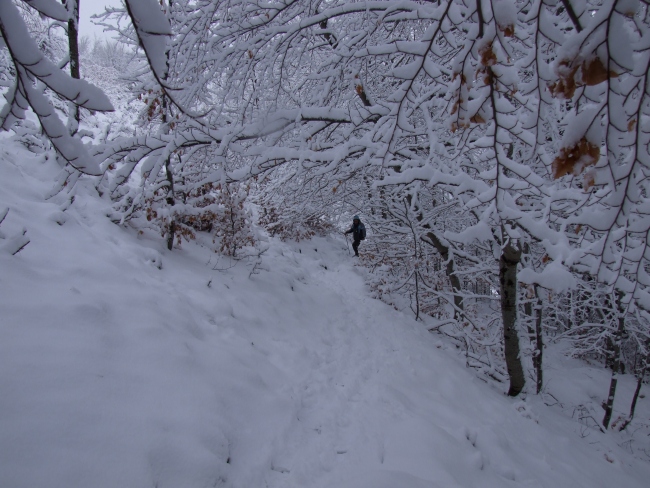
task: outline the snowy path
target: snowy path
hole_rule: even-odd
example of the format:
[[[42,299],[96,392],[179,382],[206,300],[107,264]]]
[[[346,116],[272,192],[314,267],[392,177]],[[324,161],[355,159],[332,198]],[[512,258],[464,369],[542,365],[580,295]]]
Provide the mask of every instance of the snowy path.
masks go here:
[[[584,453],[578,448],[579,440],[564,437],[561,427],[550,434],[538,426],[538,416],[524,402],[503,397],[479,381],[446,353],[436,347],[438,340],[410,318],[369,297],[362,275],[363,270],[354,266],[356,262],[340,250],[340,244],[330,239],[295,246],[293,259],[306,286],[297,293],[305,292],[308,298],[301,334],[291,339],[285,355],[276,356],[272,362],[283,373],[281,390],[291,397],[291,415],[274,433],[269,470],[260,469],[264,485],[270,488],[293,487],[405,488],[537,486],[541,487],[608,486],[628,478],[602,459],[615,456],[611,453]],[[559,441],[564,446],[558,450],[555,444]],[[638,483],[629,478],[630,487]],[[583,468],[591,465],[589,473]]]
[[[376,314],[371,305],[372,300],[364,296],[362,279],[353,270],[348,260],[344,258],[344,263],[329,270],[322,270],[312,277],[312,285],[337,298],[327,314],[317,314],[309,319],[312,323],[312,329],[320,335],[318,347],[306,352],[311,359],[310,369],[292,389],[297,407],[295,421],[288,432],[284,445],[280,446],[279,453],[274,469],[292,478],[291,483],[279,476],[278,486],[295,486],[318,485],[317,481],[350,456],[359,457],[359,448],[363,448],[362,457],[370,456],[379,459],[382,454],[375,448],[378,442],[363,424],[365,412],[369,410],[368,405],[377,400],[377,385],[373,378],[380,366],[380,360],[373,348],[373,328],[377,322]]]

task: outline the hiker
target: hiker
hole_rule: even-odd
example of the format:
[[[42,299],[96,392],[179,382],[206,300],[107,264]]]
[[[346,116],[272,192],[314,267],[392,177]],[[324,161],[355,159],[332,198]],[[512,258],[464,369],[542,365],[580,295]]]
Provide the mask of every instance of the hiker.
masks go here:
[[[353,247],[356,257],[359,257],[358,248],[361,240],[365,240],[366,234],[365,226],[360,220],[359,216],[355,215],[353,219],[353,223],[351,228],[347,232],[346,230],[345,234],[353,233]]]

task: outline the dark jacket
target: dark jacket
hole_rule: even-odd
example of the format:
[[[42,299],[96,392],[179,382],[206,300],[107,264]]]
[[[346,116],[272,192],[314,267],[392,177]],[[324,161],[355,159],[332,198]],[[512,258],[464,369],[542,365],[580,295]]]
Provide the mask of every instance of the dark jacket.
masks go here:
[[[366,232],[364,224],[360,221],[358,225],[353,223],[352,227],[347,231],[346,230],[346,234],[351,233],[353,234],[353,237],[354,241],[359,241],[364,240],[366,236]]]

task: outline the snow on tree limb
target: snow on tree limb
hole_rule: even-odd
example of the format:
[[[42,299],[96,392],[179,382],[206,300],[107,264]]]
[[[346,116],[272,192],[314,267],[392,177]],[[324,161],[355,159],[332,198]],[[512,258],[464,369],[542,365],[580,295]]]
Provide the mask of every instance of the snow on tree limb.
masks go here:
[[[126,7],[142,47],[145,52],[147,59],[152,70],[159,83],[162,85],[167,76],[168,70],[168,62],[166,54],[167,50],[167,38],[172,35],[170,23],[160,8],[160,5],[154,0],[126,0]]]
[[[14,63],[18,66],[22,66],[30,75],[42,82],[58,94],[79,106],[89,110],[104,111],[113,111],[114,109],[108,97],[98,88],[83,80],[75,80],[62,71],[53,63],[45,58],[32,39],[15,5],[9,1],[2,1],[0,5],[0,30]]]
[[[9,130],[16,120],[22,120],[28,107],[27,101],[23,98],[18,90],[18,80],[15,82],[4,95],[7,102],[2,108],[0,112],[0,128],[4,130]]]
[[[22,96],[29,104],[35,112],[44,131],[59,154],[73,167],[83,173],[91,175],[102,175],[99,166],[89,153],[81,140],[70,135],[68,131],[55,112],[54,108],[44,94],[33,87],[33,83],[21,67],[19,70],[21,82],[19,88]]]
[[[69,13],[64,5],[56,0],[23,0],[23,1],[43,15],[62,22],[67,22],[69,19]]]
[[[5,95],[7,102],[0,112],[0,127],[5,130],[10,129],[14,122],[23,118],[26,110],[30,107],[34,110],[45,133],[60,156],[76,169],[86,174],[97,175],[101,174],[99,166],[87,150],[81,140],[70,136],[51,103],[42,91],[45,86],[79,106],[92,110],[103,111],[112,111],[113,107],[108,98],[100,89],[85,81],[71,78],[43,55],[31,37],[15,5],[9,1],[0,3],[0,31],[15,67],[15,82]],[[42,1],[39,6],[48,4]]]

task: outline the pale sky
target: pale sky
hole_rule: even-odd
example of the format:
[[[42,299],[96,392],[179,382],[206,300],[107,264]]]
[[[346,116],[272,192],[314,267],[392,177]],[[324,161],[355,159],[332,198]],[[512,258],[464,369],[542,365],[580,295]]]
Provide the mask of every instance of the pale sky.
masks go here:
[[[121,0],[79,0],[80,12],[80,36],[87,36],[92,39],[95,35],[98,37],[105,37],[108,35],[103,32],[103,28],[95,25],[91,23],[90,18],[91,15],[103,12],[106,6],[111,6],[116,7],[121,5]]]

